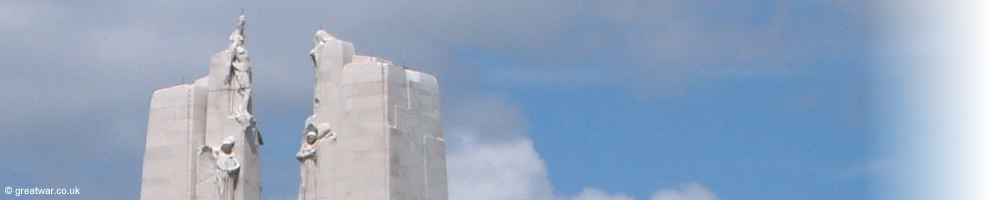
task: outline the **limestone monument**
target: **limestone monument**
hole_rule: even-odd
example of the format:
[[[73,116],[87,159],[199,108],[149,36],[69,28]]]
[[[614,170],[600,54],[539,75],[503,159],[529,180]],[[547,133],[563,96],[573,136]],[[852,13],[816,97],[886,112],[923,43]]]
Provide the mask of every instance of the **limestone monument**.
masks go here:
[[[306,119],[306,125],[298,157],[302,165],[300,199],[447,199],[445,152],[440,120],[440,104],[437,81],[434,76],[397,65],[383,59],[368,56],[356,55],[352,43],[338,39],[323,30],[318,30],[314,38],[314,47],[310,53],[316,71],[313,104],[313,114]]]
[[[305,200],[324,199],[447,200],[445,149],[441,126],[439,89],[435,76],[397,65],[383,59],[355,54],[353,44],[339,39],[320,29],[315,35],[310,53],[315,73],[312,115],[306,117],[296,158],[300,165],[298,198]],[[157,90],[152,96],[144,160],[141,199],[226,199],[259,200],[261,190],[258,148],[263,144],[252,110],[252,83],[250,62],[244,40],[245,19],[241,14],[237,27],[230,36],[228,48],[212,56],[209,75],[193,82]]]
[[[259,176],[258,149],[263,142],[252,113],[251,93],[252,89],[251,68],[244,40],[245,19],[241,14],[237,27],[230,36],[229,46],[212,57],[208,76],[201,78],[191,83],[156,90],[151,100],[144,158],[141,199],[259,199],[261,189]]]

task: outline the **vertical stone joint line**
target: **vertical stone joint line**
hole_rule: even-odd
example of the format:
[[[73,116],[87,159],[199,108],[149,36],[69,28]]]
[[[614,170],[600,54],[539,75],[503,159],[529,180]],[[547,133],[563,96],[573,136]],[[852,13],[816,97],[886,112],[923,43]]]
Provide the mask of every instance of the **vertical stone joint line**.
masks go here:
[[[427,147],[427,140],[428,136],[427,135],[423,135],[422,144],[423,142],[422,146],[423,172],[423,179],[424,181],[422,189],[423,189],[423,199],[425,199],[426,200],[428,196],[428,192],[427,188],[429,184],[427,172]]]
[[[196,155],[195,157],[192,150],[191,150],[193,134],[194,134],[193,127],[193,115],[195,106],[194,103],[194,84],[187,86],[186,95],[187,107],[186,112],[187,118],[186,123],[187,129],[186,140],[186,144],[188,144],[184,147],[188,150],[185,151],[188,157],[187,162],[188,160],[188,181],[187,181],[189,189],[187,192],[190,199],[195,199],[196,180],[197,178],[195,167],[196,165],[195,161]]]
[[[391,186],[391,176],[390,172],[391,162],[390,158],[391,150],[390,145],[391,129],[387,127],[383,126],[383,133],[387,135],[384,136],[385,149],[384,158],[385,165],[383,173],[385,177],[385,199],[390,200]],[[389,78],[388,69],[384,64],[381,68],[382,78],[382,84],[383,88],[382,93],[383,101],[383,108],[388,108],[389,102],[389,97],[388,93],[389,89],[388,82]],[[384,112],[383,117],[384,121],[387,122],[389,117],[388,112]],[[392,128],[396,128],[394,124]]]
[[[411,92],[411,85],[410,81],[407,76],[405,80],[406,98],[406,105],[405,109],[407,110],[411,110],[412,109]],[[398,115],[399,107],[402,107],[398,104],[393,104],[393,120],[392,127],[398,129],[398,122],[399,120]],[[405,74],[405,70],[404,68],[404,72]]]

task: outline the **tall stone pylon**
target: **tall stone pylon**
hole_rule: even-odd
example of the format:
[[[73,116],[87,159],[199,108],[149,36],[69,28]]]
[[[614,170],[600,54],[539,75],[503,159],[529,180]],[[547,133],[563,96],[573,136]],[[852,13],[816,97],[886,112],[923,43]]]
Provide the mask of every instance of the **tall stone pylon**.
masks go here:
[[[434,76],[394,64],[386,60],[368,56],[356,55],[352,43],[337,39],[322,29],[315,34],[313,50],[310,54],[314,62],[315,76],[313,114],[306,119],[301,148],[297,156],[302,166],[299,199],[326,199],[447,200],[445,148],[440,119],[440,99],[437,81]]]
[[[190,84],[183,84],[157,90],[151,100],[143,169],[141,199],[191,199],[208,200],[225,199],[254,200],[260,199],[261,189],[259,163],[259,148],[263,143],[252,112],[252,82],[249,58],[244,40],[245,20],[241,14],[237,27],[230,36],[230,43],[226,49],[212,56],[208,76],[201,78]]]

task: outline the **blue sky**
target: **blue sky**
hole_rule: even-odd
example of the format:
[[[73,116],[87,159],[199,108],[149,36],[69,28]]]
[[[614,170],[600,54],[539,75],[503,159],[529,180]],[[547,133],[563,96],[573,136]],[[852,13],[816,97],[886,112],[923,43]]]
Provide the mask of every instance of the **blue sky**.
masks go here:
[[[0,163],[0,185],[24,187],[79,186],[87,199],[102,199],[123,194],[128,198],[138,198],[148,100],[153,90],[193,80],[205,74],[209,56],[224,48],[241,7],[247,11],[247,43],[255,72],[255,109],[266,143],[261,152],[265,199],[294,199],[299,167],[294,158],[302,122],[310,112],[312,68],[307,56],[313,34],[320,24],[339,38],[353,42],[359,53],[373,55],[437,75],[442,89],[444,129],[448,142],[449,185],[451,199],[869,199],[890,158],[884,157],[875,121],[880,98],[886,98],[875,69],[876,19],[868,3],[859,1],[599,1],[514,0],[499,2],[438,1],[430,2],[359,1],[282,3],[189,1],[142,3],[123,2],[73,3],[40,1],[0,1],[0,12],[10,16],[0,20],[0,40],[5,46],[0,53],[0,110],[8,114],[0,117],[0,160],[19,160]]]
[[[881,162],[875,153],[875,133],[872,129],[872,71],[870,34],[861,12],[841,7],[819,7],[810,3],[746,1],[736,5],[682,5],[680,18],[693,18],[691,23],[705,23],[703,29],[727,29],[732,27],[712,27],[715,23],[750,28],[746,32],[755,37],[758,29],[771,29],[764,40],[773,40],[751,53],[774,54],[780,61],[759,61],[757,57],[747,57],[723,44],[717,49],[699,50],[695,43],[692,51],[708,51],[710,58],[645,58],[629,46],[644,41],[628,41],[633,35],[654,34],[633,29],[617,30],[621,24],[594,22],[571,22],[562,31],[569,38],[582,38],[589,34],[600,35],[603,49],[583,49],[580,57],[568,60],[494,49],[469,48],[458,51],[464,62],[486,73],[497,73],[502,77],[488,78],[482,87],[507,92],[512,103],[519,105],[530,124],[528,131],[539,153],[545,159],[555,190],[565,194],[590,186],[641,196],[691,180],[710,186],[720,197],[738,199],[867,199],[873,187],[872,174],[859,174],[851,171],[863,166]],[[677,76],[669,74],[655,74],[648,80],[635,80],[643,59],[657,59],[655,68],[678,73],[691,73],[678,81],[666,80]],[[734,48],[740,48],[758,38],[732,40]],[[751,75],[726,75],[722,68],[748,71]],[[737,28],[734,33],[719,33],[722,41],[732,37],[743,37]],[[718,38],[681,38],[685,40],[713,40]],[[599,73],[574,74],[598,68]],[[538,74],[518,74],[507,70],[532,72]],[[561,47],[574,52],[578,45]],[[779,67],[779,72],[757,72],[773,69]],[[704,70],[709,72],[685,72],[688,67],[691,71]],[[793,53],[782,49],[802,49]],[[506,77],[522,75],[528,78]]]

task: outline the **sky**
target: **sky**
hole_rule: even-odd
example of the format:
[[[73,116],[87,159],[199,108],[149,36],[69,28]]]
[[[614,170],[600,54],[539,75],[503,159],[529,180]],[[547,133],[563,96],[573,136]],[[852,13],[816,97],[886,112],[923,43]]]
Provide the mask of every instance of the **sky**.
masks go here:
[[[296,199],[300,164],[294,159],[304,118],[310,114],[313,70],[308,55],[314,33],[320,26],[343,40],[353,42],[359,54],[372,55],[436,75],[440,82],[450,200],[532,199],[543,200],[611,200],[818,199],[873,199],[880,179],[897,161],[887,156],[878,116],[882,100],[891,97],[877,68],[879,19],[869,2],[848,0],[792,1],[723,0],[587,1],[541,0],[476,1],[445,0],[432,2],[369,0],[271,2],[261,1],[106,1],[98,2],[1,0],[0,5],[0,175],[0,186],[27,187],[80,187],[79,199],[135,199],[139,197],[149,98],[156,89],[192,81],[207,74],[210,55],[224,49],[240,12],[247,14],[246,41],[254,71],[254,110],[266,145],[261,148],[263,199]]]

